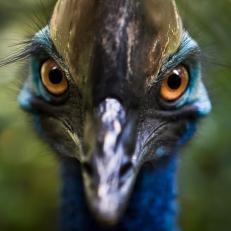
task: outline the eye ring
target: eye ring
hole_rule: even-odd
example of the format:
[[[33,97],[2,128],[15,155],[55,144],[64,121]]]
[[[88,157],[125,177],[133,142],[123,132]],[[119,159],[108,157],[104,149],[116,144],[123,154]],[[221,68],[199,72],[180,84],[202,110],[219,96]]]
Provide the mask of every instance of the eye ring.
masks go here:
[[[65,74],[56,62],[52,59],[47,59],[41,66],[40,72],[41,78],[41,80],[44,86],[48,92],[56,96],[60,96],[64,94],[67,91],[68,87],[68,81],[65,75]]]
[[[160,91],[160,95],[162,99],[168,102],[172,102],[177,100],[184,94],[188,87],[189,83],[189,75],[188,71],[184,65],[180,65],[177,67],[168,74],[164,79],[161,84]]]

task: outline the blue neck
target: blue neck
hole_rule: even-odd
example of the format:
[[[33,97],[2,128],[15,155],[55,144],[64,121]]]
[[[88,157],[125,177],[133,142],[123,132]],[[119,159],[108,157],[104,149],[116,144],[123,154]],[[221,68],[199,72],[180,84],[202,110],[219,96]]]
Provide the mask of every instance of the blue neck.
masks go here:
[[[63,185],[61,207],[61,230],[64,231],[119,231],[139,231],[177,231],[176,220],[177,211],[176,196],[176,178],[177,156],[173,156],[161,161],[157,166],[146,166],[141,172],[140,176],[138,177],[134,192],[130,201],[128,210],[120,224],[112,229],[106,229],[99,226],[93,219],[87,208],[85,201],[80,170],[77,162],[73,160],[61,160]]]

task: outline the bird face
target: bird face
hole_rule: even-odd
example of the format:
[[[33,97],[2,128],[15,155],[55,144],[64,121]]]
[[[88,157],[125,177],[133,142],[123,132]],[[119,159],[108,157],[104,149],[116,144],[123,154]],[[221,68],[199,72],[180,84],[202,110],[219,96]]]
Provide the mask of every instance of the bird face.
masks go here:
[[[51,145],[60,158],[76,158],[81,166],[87,201],[96,218],[110,224],[115,224],[123,214],[137,176],[144,163],[151,162],[155,165],[161,159],[172,154],[189,139],[194,131],[198,118],[209,113],[211,106],[201,79],[200,66],[200,50],[196,42],[184,31],[180,17],[173,0],[133,0],[120,1],[74,0],[70,1],[58,0],[49,25],[35,35],[31,42],[30,75],[23,88],[19,97],[20,104],[26,110],[32,113],[37,130],[43,139]]]

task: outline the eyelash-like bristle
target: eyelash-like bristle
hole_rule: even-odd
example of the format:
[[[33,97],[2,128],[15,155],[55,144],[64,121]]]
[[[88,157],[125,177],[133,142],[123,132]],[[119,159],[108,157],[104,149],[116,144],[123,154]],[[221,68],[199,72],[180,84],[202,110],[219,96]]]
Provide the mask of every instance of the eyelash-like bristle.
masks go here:
[[[56,1],[52,0],[48,3],[44,3],[47,2],[43,0],[39,0],[39,2],[32,7],[31,12],[31,13],[28,17],[28,21],[30,22],[28,25],[30,31],[29,33],[29,30],[27,34],[31,34],[30,38],[17,43],[18,44],[12,44],[14,51],[11,53],[6,57],[0,57],[0,67],[15,63],[16,62],[25,60],[31,57],[40,48],[41,44],[36,43],[33,39],[34,35],[39,31],[43,31],[42,30],[43,27],[49,24],[50,12],[53,8],[55,2]],[[47,39],[47,34],[44,33],[42,36]]]
[[[2,67],[11,64],[15,63],[15,62],[24,60],[30,58],[32,54],[33,54],[35,50],[35,46],[32,42],[32,40],[26,40],[22,42],[17,44],[13,45],[17,51],[13,52],[6,57],[0,60],[0,67]]]

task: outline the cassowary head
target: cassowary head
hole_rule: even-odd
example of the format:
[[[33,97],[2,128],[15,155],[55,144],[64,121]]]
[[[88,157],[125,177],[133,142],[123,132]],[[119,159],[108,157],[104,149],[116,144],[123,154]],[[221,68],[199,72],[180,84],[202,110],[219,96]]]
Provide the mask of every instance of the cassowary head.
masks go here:
[[[35,126],[42,138],[51,145],[60,158],[77,159],[81,166],[86,196],[90,208],[99,220],[112,224],[117,222],[125,209],[134,184],[143,164],[147,162],[157,163],[161,159],[176,153],[177,149],[189,139],[193,132],[198,118],[207,114],[211,107],[207,94],[201,79],[200,50],[196,42],[192,40],[184,29],[174,0],[69,0],[58,0],[49,24],[34,36],[24,53],[30,55],[30,75],[26,81],[19,97],[20,105],[33,115]]]

